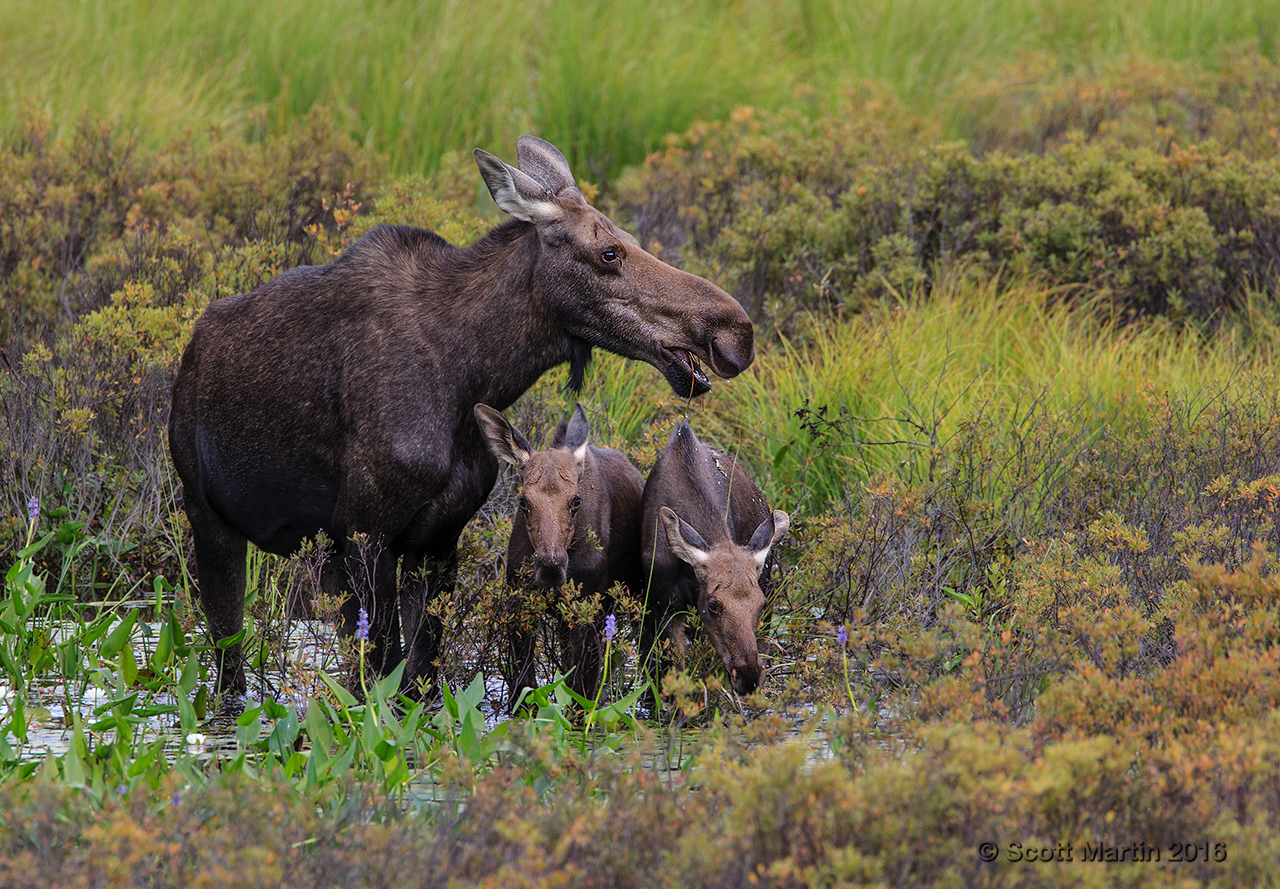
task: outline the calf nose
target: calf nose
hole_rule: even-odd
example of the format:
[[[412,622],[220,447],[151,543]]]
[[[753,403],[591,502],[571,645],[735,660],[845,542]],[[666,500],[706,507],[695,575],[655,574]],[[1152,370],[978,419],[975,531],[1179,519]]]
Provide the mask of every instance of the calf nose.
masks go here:
[[[759,686],[761,671],[758,665],[748,665],[735,666],[730,672],[731,685],[736,693],[740,695],[748,695],[755,691]]]
[[[567,557],[565,558],[535,556],[535,576],[539,584],[546,588],[553,588],[563,585],[567,579]]]

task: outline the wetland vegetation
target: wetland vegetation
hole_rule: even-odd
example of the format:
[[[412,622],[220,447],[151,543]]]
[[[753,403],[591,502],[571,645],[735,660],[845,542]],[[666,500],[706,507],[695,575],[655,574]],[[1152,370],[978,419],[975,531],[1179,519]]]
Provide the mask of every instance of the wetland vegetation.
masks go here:
[[[1267,885],[1280,843],[1280,628],[1280,302],[1280,84],[1274,11],[1244,2],[1100,5],[928,0],[910,4],[762,3],[592,4],[499,4],[484,30],[457,3],[248,7],[238,2],[159,8],[53,1],[0,11],[0,350],[0,885],[221,885]],[[667,720],[642,718],[636,605],[621,602],[600,698],[576,700],[563,680],[534,691],[530,717],[502,720],[501,628],[513,621],[589,620],[554,594],[515,601],[502,583],[516,484],[508,473],[465,533],[458,593],[436,604],[445,627],[439,700],[405,702],[323,623],[338,604],[317,594],[323,546],[283,559],[250,552],[245,645],[251,690],[242,712],[220,712],[189,570],[193,556],[164,432],[175,362],[202,308],[302,263],[325,263],[378,222],[410,223],[468,243],[498,220],[466,151],[476,144],[507,158],[524,130],[564,146],[588,196],[663,258],[725,286],[756,320],[757,362],[692,404],[676,398],[652,368],[599,354],[580,393],[596,443],[624,451],[646,472],[680,419],[737,458],[792,521],[759,637],[767,676],[751,697],[733,696],[705,639],[667,682]],[[575,402],[553,371],[506,414],[539,442]],[[1082,861],[1084,845],[1130,851],[1123,862]],[[1022,852],[1071,845],[1073,860],[1031,861]]]

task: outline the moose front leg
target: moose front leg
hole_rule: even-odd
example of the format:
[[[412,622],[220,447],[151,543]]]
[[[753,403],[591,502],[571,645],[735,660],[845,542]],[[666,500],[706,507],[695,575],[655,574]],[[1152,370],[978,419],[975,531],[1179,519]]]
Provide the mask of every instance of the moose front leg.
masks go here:
[[[365,652],[366,661],[377,674],[386,675],[398,665],[403,658],[400,634],[400,622],[396,607],[396,555],[380,541],[354,540],[348,541],[341,549],[339,561],[343,567],[343,579],[346,583],[345,597],[341,608],[342,622],[340,633],[344,638],[356,634],[360,626],[360,611],[364,610],[368,628]]]
[[[407,662],[401,685],[404,691],[415,694],[422,688],[424,698],[435,694],[437,681],[440,646],[444,628],[442,620],[430,607],[442,594],[451,597],[456,587],[458,560],[456,542],[444,557],[429,558],[419,555],[405,555],[402,566],[400,584],[400,601],[404,630]]]

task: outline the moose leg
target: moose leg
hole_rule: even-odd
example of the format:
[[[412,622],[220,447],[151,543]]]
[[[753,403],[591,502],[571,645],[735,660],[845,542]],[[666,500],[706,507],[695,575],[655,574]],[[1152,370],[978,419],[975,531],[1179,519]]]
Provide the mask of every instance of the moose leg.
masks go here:
[[[342,561],[345,569],[348,594],[341,605],[342,625],[339,632],[344,638],[356,634],[359,626],[360,611],[364,609],[368,623],[367,645],[365,649],[366,662],[380,675],[385,675],[394,669],[403,658],[400,636],[400,623],[396,605],[396,554],[380,542],[362,542],[348,541],[342,548]]]
[[[504,674],[509,690],[508,711],[514,713],[518,699],[524,690],[536,688],[535,661],[536,627],[529,628],[521,627],[517,621],[508,632],[508,648],[509,656],[504,666]]]
[[[201,604],[207,620],[211,640],[215,643],[238,634],[243,626],[247,540],[207,510],[201,509],[196,503],[189,503],[186,508],[192,525]],[[243,693],[246,689],[241,643],[216,649],[217,667],[216,691],[220,693]]]
[[[595,623],[584,623],[571,627],[561,620],[559,624],[562,649],[564,656],[563,668],[573,667],[568,679],[569,687],[584,698],[594,698],[599,687],[603,660],[600,629]]]
[[[456,537],[446,555],[433,558],[405,555],[401,575],[400,598],[401,609],[405,612],[406,667],[402,681],[402,690],[413,691],[424,686],[434,691],[438,672],[437,662],[444,625],[439,616],[430,611],[429,607],[442,593],[451,596],[456,586],[458,563]]]

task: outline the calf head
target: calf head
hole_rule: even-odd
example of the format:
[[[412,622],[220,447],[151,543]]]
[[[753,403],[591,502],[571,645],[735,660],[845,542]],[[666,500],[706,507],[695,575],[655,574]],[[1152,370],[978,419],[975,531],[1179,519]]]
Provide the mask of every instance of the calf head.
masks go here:
[[[709,545],[698,531],[668,507],[662,507],[660,513],[668,543],[674,555],[691,566],[697,580],[698,594],[697,609],[710,640],[722,659],[735,692],[748,695],[758,687],[763,671],[756,643],[756,632],[761,614],[766,602],[758,580],[771,549],[787,532],[790,520],[787,513],[776,509],[762,521],[745,547],[737,545],[725,534],[715,545]]]
[[[537,583],[547,589],[564,585],[568,576],[568,552],[576,534],[578,513],[582,503],[579,485],[587,459],[588,425],[582,406],[577,404],[572,416],[551,447],[543,451],[534,451],[525,437],[496,410],[480,403],[473,410],[489,447],[496,457],[515,466],[519,474],[522,491],[519,502],[533,555],[534,576]]]
[[[540,246],[532,284],[580,349],[571,366],[571,382],[578,386],[592,346],[649,363],[662,372],[676,394],[684,398],[705,393],[711,386],[702,364],[722,378],[734,377],[754,361],[753,330],[747,314],[732,297],[706,279],[675,269],[644,250],[638,241],[585,201],[562,154],[549,142],[527,135],[517,141],[519,170],[477,148],[473,154],[496,204],[513,217],[536,225]]]

